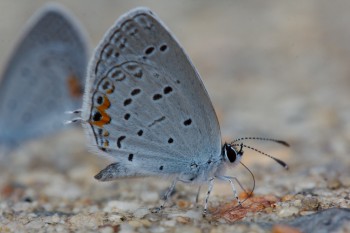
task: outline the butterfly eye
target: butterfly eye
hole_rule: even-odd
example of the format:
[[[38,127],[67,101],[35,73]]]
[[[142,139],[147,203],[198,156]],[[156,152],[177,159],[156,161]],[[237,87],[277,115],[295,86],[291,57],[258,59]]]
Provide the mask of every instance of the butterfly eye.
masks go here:
[[[222,149],[223,153],[222,153],[224,157],[225,160],[228,161],[233,164],[234,163],[238,163],[241,159],[243,155],[244,151],[243,150],[244,145],[242,144],[240,144],[240,148],[239,151],[235,145],[225,144],[227,143],[225,143]]]
[[[225,158],[227,160],[231,163],[235,163],[237,159],[237,154],[238,156],[236,149],[230,145],[226,144],[225,144],[223,149]]]

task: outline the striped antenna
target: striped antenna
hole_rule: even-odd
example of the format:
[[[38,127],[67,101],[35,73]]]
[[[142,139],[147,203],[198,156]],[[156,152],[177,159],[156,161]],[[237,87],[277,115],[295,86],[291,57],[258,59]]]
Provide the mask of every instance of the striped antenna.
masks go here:
[[[239,141],[246,140],[253,140],[270,141],[275,142],[285,146],[287,147],[291,146],[288,143],[282,140],[273,139],[269,138],[255,137],[242,137],[244,138],[239,138],[234,140],[230,143],[233,144]]]
[[[234,147],[242,146],[244,147],[255,151],[272,159],[278,163],[286,169],[288,169],[288,165],[284,162],[283,161],[272,156],[257,149],[250,146],[246,145],[242,143],[240,144],[231,144],[231,146],[236,146]]]

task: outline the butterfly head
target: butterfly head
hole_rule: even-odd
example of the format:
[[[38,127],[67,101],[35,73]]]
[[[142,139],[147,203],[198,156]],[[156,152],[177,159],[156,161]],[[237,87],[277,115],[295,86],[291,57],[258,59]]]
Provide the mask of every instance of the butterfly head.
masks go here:
[[[285,146],[289,147],[289,144],[285,141],[267,138],[253,137],[243,137],[245,138],[240,138],[235,140],[230,143],[225,143],[222,148],[222,154],[223,158],[227,165],[228,164],[235,165],[239,163],[240,163],[242,157],[244,152],[243,151],[243,147],[250,149],[258,153],[268,157],[272,159],[278,163],[285,168],[288,169],[288,167],[286,163],[281,160],[274,157],[255,148],[242,143],[237,143],[238,141],[249,140],[257,140],[270,141],[278,143]]]
[[[242,143],[238,146],[225,143],[222,148],[222,155],[225,162],[231,165],[235,165],[239,163],[244,153],[243,149],[243,145]]]

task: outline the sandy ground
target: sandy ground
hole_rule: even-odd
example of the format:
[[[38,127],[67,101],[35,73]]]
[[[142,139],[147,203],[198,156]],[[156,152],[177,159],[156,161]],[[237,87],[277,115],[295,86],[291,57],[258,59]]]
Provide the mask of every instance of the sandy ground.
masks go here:
[[[185,48],[201,75],[219,117],[223,139],[228,141],[242,136],[259,136],[285,139],[292,145],[289,149],[268,143],[249,143],[256,147],[287,162],[290,168],[287,172],[271,160],[253,152],[246,152],[243,161],[254,173],[256,184],[253,198],[249,199],[240,207],[234,202],[230,186],[225,183],[216,183],[210,202],[210,214],[204,219],[201,214],[206,190],[202,189],[199,205],[194,203],[197,187],[180,184],[162,213],[152,213],[151,209],[159,205],[165,189],[170,185],[170,181],[151,178],[124,180],[106,183],[97,182],[92,177],[109,162],[88,152],[83,130],[79,128],[68,130],[46,138],[28,142],[15,149],[0,165],[0,232],[202,232],[320,232],[350,232],[350,100],[350,2],[342,1],[180,1],[60,1],[78,17],[90,37],[91,48],[95,47],[104,33],[122,13],[136,6],[149,6],[167,24]],[[3,66],[27,20],[45,1],[2,1],[0,3],[0,67]],[[241,167],[228,172],[236,176],[248,188],[252,186],[251,175]]]

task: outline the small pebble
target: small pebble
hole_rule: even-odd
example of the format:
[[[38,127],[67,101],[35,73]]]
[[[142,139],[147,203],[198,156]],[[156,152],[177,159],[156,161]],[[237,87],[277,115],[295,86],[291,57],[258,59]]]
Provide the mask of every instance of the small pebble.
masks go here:
[[[59,223],[60,221],[60,216],[59,218],[58,214],[54,214],[51,218],[51,222],[54,223]]]
[[[346,175],[341,175],[339,178],[339,179],[341,183],[344,187],[350,187],[350,176]]]
[[[16,212],[24,211],[28,211],[32,206],[32,204],[27,202],[20,202],[16,203],[13,207],[13,210]]]
[[[116,232],[120,233],[133,233],[137,231],[134,229],[134,227],[127,223],[124,223],[120,225],[120,227],[119,231]]]
[[[78,214],[71,217],[70,217],[69,221],[72,226],[77,229],[87,227],[93,229],[97,229],[98,226],[103,222],[102,218],[99,217],[101,216],[95,215],[97,214],[91,215]]]
[[[11,221],[15,220],[15,214],[11,212],[4,212],[2,209],[1,213],[3,218],[4,218],[9,221]]]
[[[297,207],[301,207],[302,205],[302,201],[298,199],[299,200],[295,200],[293,203],[294,206]]]
[[[283,202],[292,200],[296,197],[294,195],[288,194],[286,195],[281,198],[282,203]]]
[[[142,225],[146,227],[150,227],[152,224],[149,220],[145,219],[141,219],[140,221]]]
[[[300,214],[302,216],[304,216],[316,213],[316,211],[301,211]]]
[[[341,181],[340,183],[339,179],[335,178],[333,179],[332,179],[327,182],[327,186],[328,188],[333,190],[337,189],[341,187]]]
[[[264,209],[264,212],[268,214],[272,213],[274,209],[275,208],[269,207],[268,207]],[[248,216],[248,213],[247,214]]]
[[[176,221],[179,223],[186,224],[191,222],[191,219],[187,217],[179,216],[176,218]]]
[[[135,218],[141,219],[142,218],[146,215],[150,213],[149,209],[145,208],[140,208],[138,209],[133,213]]]
[[[69,232],[68,228],[67,230],[67,225],[60,224],[58,225],[54,225],[56,233],[57,232]],[[53,230],[52,232],[54,232]]]
[[[282,208],[278,213],[278,216],[283,217],[281,218],[287,217],[294,216],[292,215],[297,215],[299,213],[299,209],[295,207],[284,207],[286,208]]]
[[[268,195],[264,195],[263,198],[264,200],[274,203],[281,201],[280,200],[277,196],[270,194]]]
[[[197,219],[198,220],[202,219],[202,211],[198,210],[188,210],[183,216],[193,219]]]
[[[200,233],[202,232],[201,229],[198,228],[193,226],[183,226],[181,227],[176,227],[175,231],[173,232],[178,233],[185,233],[183,232],[190,233]]]
[[[158,201],[159,199],[160,198],[158,193],[157,192],[153,192],[147,191],[148,192],[143,192],[140,196],[141,200],[144,202],[153,203]]]
[[[108,212],[118,212],[122,211],[127,212],[132,212],[139,208],[139,204],[135,202],[133,202],[121,201],[113,200],[108,202],[103,210],[103,211]]]
[[[178,208],[182,209],[186,209],[189,208],[190,204],[191,203],[185,200],[180,199],[180,201],[179,199],[176,203]]]
[[[154,213],[148,215],[148,219],[153,222],[159,221],[161,218],[161,216],[157,214],[152,214]]]
[[[43,228],[43,227],[45,223],[39,219],[37,219],[32,221],[31,221],[27,224],[26,225],[27,229],[32,229],[32,230],[36,229],[40,229]]]
[[[76,184],[72,182],[68,182],[67,180],[58,178],[49,183],[48,181],[48,184],[41,192],[49,197],[60,198],[64,198],[69,200],[73,200],[78,199],[84,194],[81,193],[83,193],[82,189]]]
[[[132,220],[127,223],[134,228],[138,228],[142,226],[143,225],[141,221],[137,220]]]
[[[284,225],[274,225],[272,229],[272,233],[302,233],[301,231],[297,229],[290,226]]]
[[[302,206],[303,210],[317,210],[319,206],[319,202],[317,198],[313,197],[308,197],[304,198],[301,202],[302,202]]]
[[[111,222],[116,223],[121,223],[123,220],[123,216],[121,215],[116,214],[112,214],[108,216],[108,220]]]
[[[176,225],[176,221],[172,219],[170,220],[162,221],[161,224],[162,225],[166,227],[174,227]]]
[[[103,226],[105,227],[101,227],[99,230],[100,233],[114,233],[114,231],[113,227],[109,226]]]

